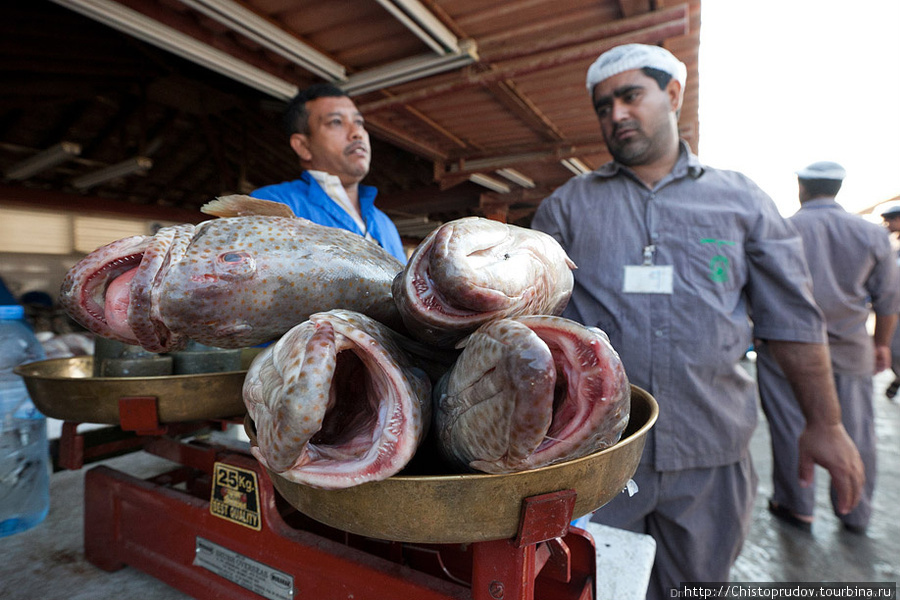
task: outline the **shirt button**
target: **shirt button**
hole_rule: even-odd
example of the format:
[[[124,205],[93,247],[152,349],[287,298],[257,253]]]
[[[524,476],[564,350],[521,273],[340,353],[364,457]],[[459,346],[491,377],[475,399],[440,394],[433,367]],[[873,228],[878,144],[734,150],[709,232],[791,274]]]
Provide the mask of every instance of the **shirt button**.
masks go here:
[[[654,331],[654,335],[659,338],[663,336],[663,331],[658,329]]]

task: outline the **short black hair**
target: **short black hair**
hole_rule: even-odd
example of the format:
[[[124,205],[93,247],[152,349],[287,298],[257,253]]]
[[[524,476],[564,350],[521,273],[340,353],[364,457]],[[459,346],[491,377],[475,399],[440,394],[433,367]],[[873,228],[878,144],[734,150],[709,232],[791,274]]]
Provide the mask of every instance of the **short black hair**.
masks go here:
[[[665,90],[666,86],[672,78],[671,74],[665,71],[651,67],[642,67],[641,70],[643,74],[655,80],[661,90]]]
[[[826,196],[831,197],[836,196],[842,186],[842,181],[833,179],[808,179],[798,178],[811,198]]]
[[[313,100],[324,97],[349,97],[349,93],[330,83],[317,83],[301,90],[288,104],[283,115],[283,126],[289,138],[294,133],[305,134],[309,132],[309,114],[306,108],[306,103]]]

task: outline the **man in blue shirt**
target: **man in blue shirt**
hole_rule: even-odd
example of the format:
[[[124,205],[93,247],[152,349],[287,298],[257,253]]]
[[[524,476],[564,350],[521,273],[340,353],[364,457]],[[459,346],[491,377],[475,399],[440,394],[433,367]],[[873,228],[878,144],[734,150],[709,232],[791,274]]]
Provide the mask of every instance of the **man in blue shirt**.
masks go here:
[[[349,230],[377,243],[404,264],[406,257],[397,229],[387,215],[374,206],[376,188],[358,183],[368,174],[371,157],[369,138],[362,115],[346,93],[330,83],[312,85],[298,93],[289,104],[284,116],[284,124],[289,136],[289,142],[305,170],[299,179],[260,188],[250,193],[253,197],[281,202],[290,206],[296,215],[323,225]]]

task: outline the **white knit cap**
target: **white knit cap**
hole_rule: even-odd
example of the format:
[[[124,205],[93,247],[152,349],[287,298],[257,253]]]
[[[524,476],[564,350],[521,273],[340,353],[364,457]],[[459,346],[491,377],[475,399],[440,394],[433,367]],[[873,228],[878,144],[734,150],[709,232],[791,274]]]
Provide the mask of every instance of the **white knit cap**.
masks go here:
[[[686,66],[669,51],[659,46],[639,44],[627,44],[615,47],[600,55],[588,70],[586,82],[588,93],[593,95],[593,89],[597,84],[610,77],[629,70],[638,69],[649,67],[668,73],[684,87],[687,73]]]
[[[828,161],[822,161],[813,163],[795,173],[801,179],[813,180],[820,179],[843,181],[846,175],[845,169],[839,163]]]
[[[900,202],[896,201],[889,201],[880,205],[879,205],[877,209],[872,212],[886,218],[896,216],[900,216]]]

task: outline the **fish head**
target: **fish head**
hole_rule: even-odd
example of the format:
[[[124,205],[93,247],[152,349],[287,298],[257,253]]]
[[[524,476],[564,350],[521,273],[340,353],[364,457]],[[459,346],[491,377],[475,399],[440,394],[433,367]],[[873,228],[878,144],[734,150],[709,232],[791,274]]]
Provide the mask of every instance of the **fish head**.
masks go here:
[[[153,352],[168,352],[180,349],[191,339],[218,347],[225,347],[220,337],[240,337],[253,329],[239,311],[231,310],[230,297],[252,298],[266,296],[265,285],[258,285],[261,245],[258,234],[246,226],[253,218],[208,220],[198,225],[184,224],[160,229],[155,236],[137,236],[117,241],[96,250],[77,263],[67,274],[60,293],[61,304],[74,319],[98,335],[142,347]],[[207,338],[210,331],[216,336]],[[240,347],[239,342],[229,347]]]
[[[544,233],[478,217],[468,217],[446,223],[427,236],[412,255],[402,275],[394,283],[394,295],[408,328],[425,340],[445,345],[445,339],[455,341],[488,321],[527,314],[558,314],[565,307],[573,288],[574,280],[571,271],[575,266],[556,240]],[[453,332],[448,335],[443,334],[442,330]]]
[[[463,351],[453,368],[441,379],[436,389],[435,424],[440,440],[439,448],[449,462],[464,468],[493,472],[504,472],[508,465],[517,465],[528,458],[544,440],[553,415],[556,378],[554,358],[545,343],[529,328],[511,319],[500,319],[484,325],[465,340]]]
[[[143,288],[152,285],[169,260],[169,253],[174,240],[178,237],[176,228],[163,228],[154,236],[134,236],[118,240],[94,250],[69,269],[62,284],[59,297],[61,305],[74,320],[97,335],[129,344],[142,346],[151,351],[162,352],[186,342],[168,331],[164,324],[152,321],[151,291]],[[140,313],[136,327],[134,313]],[[133,294],[133,290],[139,290],[140,294]]]
[[[287,226],[297,220],[292,218],[250,216],[207,221],[198,225],[190,242],[168,266],[164,277],[160,278],[156,302],[160,318],[168,327],[202,343],[218,347],[232,348],[250,345],[277,337],[286,329],[276,316],[287,311],[279,303],[279,291],[293,284],[286,275],[292,272],[292,254],[286,251],[291,244],[291,228]]]
[[[430,276],[437,287],[459,307],[475,311],[493,313],[490,318],[518,316],[527,312],[526,308],[539,308],[541,313],[553,314],[565,306],[558,307],[560,295],[567,300],[572,288],[574,280],[571,270],[576,267],[557,241],[545,233],[479,217],[468,217],[447,223],[436,231],[431,250]]]
[[[350,311],[334,310],[315,314],[289,331],[253,361],[243,385],[243,398],[257,431],[257,445],[250,450],[266,467],[291,481],[322,488],[336,489],[391,476],[407,464],[425,435],[430,419],[431,384],[423,372],[413,367],[406,356],[392,340],[394,332],[364,315]]]
[[[437,386],[435,423],[441,451],[451,462],[469,469],[494,473],[505,473],[539,467],[578,457],[614,444],[620,437],[628,421],[630,404],[630,386],[621,361],[604,332],[561,317],[541,315],[498,320],[482,326],[467,341],[458,362]]]

